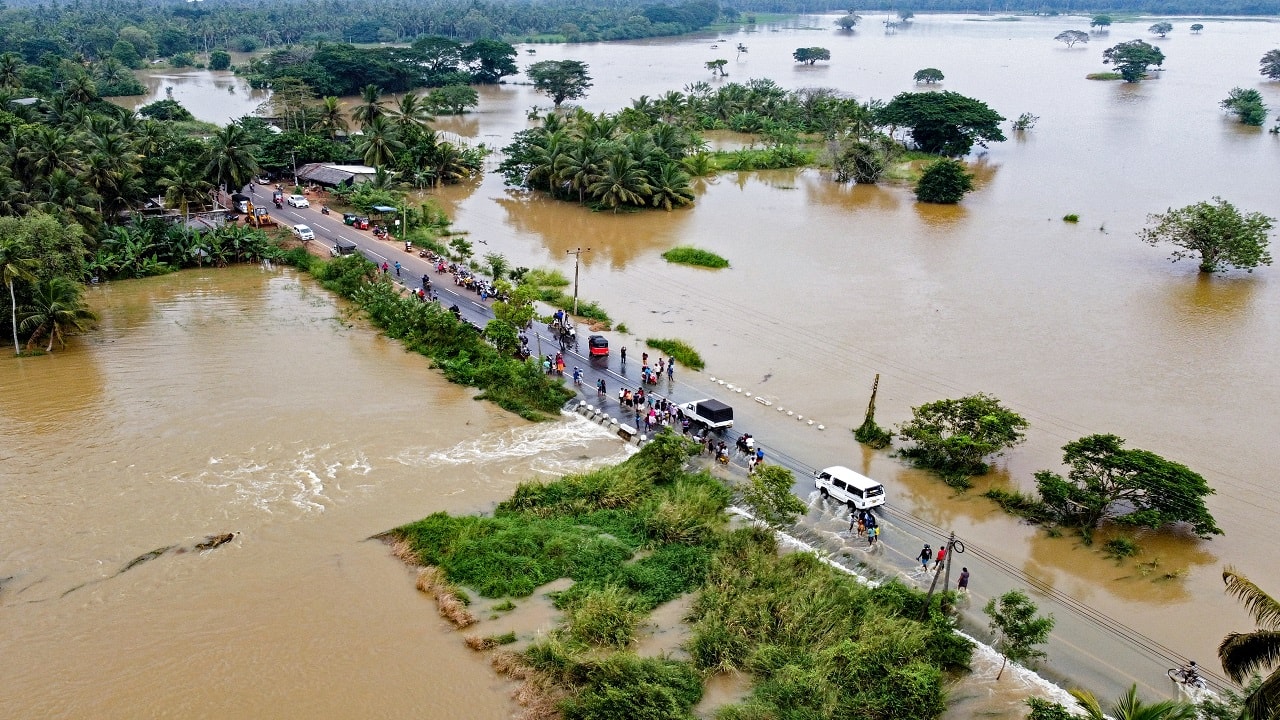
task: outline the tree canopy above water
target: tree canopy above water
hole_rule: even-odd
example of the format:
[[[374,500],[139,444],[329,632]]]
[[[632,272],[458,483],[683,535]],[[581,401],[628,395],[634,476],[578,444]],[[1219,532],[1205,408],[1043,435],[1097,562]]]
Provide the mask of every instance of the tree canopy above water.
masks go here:
[[[875,113],[877,124],[911,128],[913,141],[922,151],[949,156],[967,155],[975,143],[985,148],[987,142],[1006,140],[998,124],[1006,119],[981,101],[950,91],[937,92],[901,93]]]

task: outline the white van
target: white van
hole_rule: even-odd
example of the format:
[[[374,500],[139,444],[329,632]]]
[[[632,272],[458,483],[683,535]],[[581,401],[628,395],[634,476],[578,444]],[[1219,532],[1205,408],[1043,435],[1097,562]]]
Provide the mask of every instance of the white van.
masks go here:
[[[815,473],[815,484],[824,498],[833,498],[853,508],[868,509],[885,503],[885,488],[878,482],[857,473],[843,466],[834,466]]]
[[[312,229],[308,226],[304,224],[297,224],[292,227],[293,234],[304,243],[315,239],[315,235]]]

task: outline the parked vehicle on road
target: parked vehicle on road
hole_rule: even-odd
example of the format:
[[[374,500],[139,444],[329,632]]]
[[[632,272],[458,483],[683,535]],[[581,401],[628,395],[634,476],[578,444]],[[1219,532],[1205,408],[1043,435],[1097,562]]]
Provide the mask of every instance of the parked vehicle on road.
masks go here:
[[[309,202],[306,197],[297,194],[288,196],[288,205],[295,208],[305,208],[309,207]]]
[[[336,257],[354,254],[357,250],[357,246],[353,243],[343,240],[337,240],[330,252],[332,256]]]
[[[846,467],[840,466],[832,466],[820,471],[815,471],[815,485],[824,498],[830,497],[855,509],[868,509],[885,503],[885,493],[883,485],[876,481],[859,474]]]
[[[308,226],[304,224],[296,224],[292,226],[292,231],[295,237],[305,242],[315,239],[315,235],[312,229]]]
[[[690,417],[691,422],[701,425],[711,430],[722,430],[733,426],[733,411],[731,406],[713,399],[703,399],[684,404],[682,407],[686,415]]]

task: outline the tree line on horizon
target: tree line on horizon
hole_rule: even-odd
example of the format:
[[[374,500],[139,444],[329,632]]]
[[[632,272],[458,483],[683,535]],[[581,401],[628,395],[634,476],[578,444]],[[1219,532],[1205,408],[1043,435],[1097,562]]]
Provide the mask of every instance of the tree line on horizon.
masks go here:
[[[996,3],[979,0],[865,0],[857,4],[858,13],[892,12],[899,11],[950,13],[959,12],[1092,15],[1097,13],[1174,15],[1280,15],[1280,0],[1102,0],[1094,4],[1083,4],[1069,0],[1000,0]],[[732,6],[740,12],[757,12],[790,14],[847,12],[851,6],[847,0],[733,0]]]

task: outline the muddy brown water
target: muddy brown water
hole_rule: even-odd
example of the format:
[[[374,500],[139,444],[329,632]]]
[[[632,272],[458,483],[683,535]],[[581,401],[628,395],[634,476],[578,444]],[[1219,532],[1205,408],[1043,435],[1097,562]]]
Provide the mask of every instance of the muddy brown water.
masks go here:
[[[1232,86],[1257,87],[1272,107],[1280,105],[1280,86],[1256,75],[1257,58],[1277,42],[1272,20],[1205,21],[1206,31],[1157,41],[1169,57],[1159,78],[1135,86],[1084,80],[1099,64],[1102,47],[1143,35],[1147,23],[1119,24],[1084,48],[1066,49],[1051,38],[1081,19],[922,17],[908,30],[885,35],[874,15],[852,36],[828,30],[830,17],[718,37],[535,48],[520,60],[579,58],[592,66],[589,110],[613,109],[709,77],[701,63],[729,58],[730,80],[771,77],[786,87],[830,86],[881,99],[912,87],[910,76],[928,65],[946,73],[944,87],[986,100],[1009,118],[1027,110],[1042,117],[1035,129],[970,158],[980,166],[978,190],[957,207],[921,206],[901,187],[840,187],[819,171],[728,173],[700,182],[696,207],[672,213],[601,214],[505,188],[497,175],[438,195],[481,252],[500,251],[516,264],[572,269],[565,250],[590,247],[582,257],[582,296],[599,301],[636,334],[613,339],[639,352],[638,338],[668,335],[692,340],[709,370],[680,379],[723,395],[711,375],[775,403],[736,402],[740,425],[813,465],[847,464],[888,484],[891,501],[1210,667],[1214,648],[1225,632],[1249,628],[1248,616],[1221,592],[1220,569],[1229,563],[1264,584],[1280,575],[1268,548],[1277,494],[1267,474],[1279,425],[1280,383],[1271,369],[1280,343],[1275,268],[1207,278],[1134,237],[1147,213],[1220,195],[1246,209],[1276,214],[1277,138],[1224,117],[1216,104]],[[26,572],[0,589],[6,612],[31,615],[5,627],[6,650],[24,648],[17,694],[30,702],[101,702],[89,681],[51,692],[50,667],[112,668],[112,685],[175,698],[212,681],[195,669],[201,651],[226,674],[245,655],[261,667],[301,663],[298,693],[263,682],[257,702],[295,696],[324,683],[332,659],[371,645],[362,626],[333,629],[369,611],[332,616],[328,632],[339,632],[324,663],[279,638],[293,611],[315,613],[323,593],[353,586],[343,604],[420,618],[421,604],[396,569],[355,562],[382,553],[358,539],[434,509],[473,511],[502,496],[525,471],[518,460],[495,486],[489,469],[466,462],[405,472],[391,484],[421,502],[375,493],[307,512],[309,481],[289,477],[274,501],[251,500],[253,483],[234,473],[216,476],[216,502],[146,498],[156,488],[194,493],[214,457],[245,474],[289,475],[300,450],[340,442],[326,463],[384,459],[404,449],[396,434],[416,422],[457,456],[462,442],[524,427],[469,399],[390,344],[333,326],[331,301],[301,286],[322,318],[307,330],[290,321],[237,352],[164,318],[175,297],[218,330],[210,299],[239,294],[225,273],[190,288],[187,274],[102,290],[94,304],[125,314],[69,352],[0,368],[7,480],[0,577]],[[1004,516],[975,494],[961,496],[883,453],[863,453],[847,431],[860,422],[872,375],[882,373],[879,417],[883,425],[929,399],[989,391],[1025,414],[1033,424],[1027,441],[978,486],[1029,487],[1031,472],[1056,465],[1061,444],[1091,432],[1113,432],[1203,473],[1218,493],[1208,503],[1227,535],[1208,542],[1142,537],[1140,561],[1113,562],[1070,538],[1049,538]],[[236,561],[226,547],[200,557],[165,557],[55,600],[66,588],[109,574],[142,551],[224,530],[246,534],[234,547],[266,552],[250,534],[272,538],[277,555],[212,576],[202,568]],[[529,86],[482,88],[480,111],[436,127],[499,146],[525,126],[525,111],[546,103]],[[291,607],[257,621],[225,650],[212,617],[240,617],[283,593],[272,573],[336,533],[343,543],[290,591]],[[685,243],[719,252],[734,266],[726,272],[667,266],[658,256]],[[832,62],[800,68],[789,60],[795,46],[826,45]],[[227,598],[232,578],[261,576],[253,604]],[[150,637],[136,667],[116,651],[134,637]],[[255,288],[231,304],[241,310],[277,295]],[[382,573],[378,592],[340,573]],[[477,425],[444,422],[430,408],[445,406]],[[208,391],[206,377],[237,367],[235,379]],[[1012,707],[1020,691],[1001,688],[997,707]],[[319,430],[331,417],[345,441]],[[300,343],[265,352],[275,337]],[[263,461],[256,454],[275,447],[282,459]],[[975,601],[984,595],[983,578],[974,578]]]

